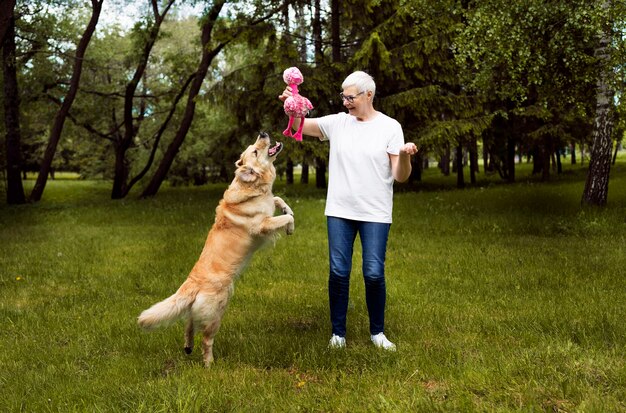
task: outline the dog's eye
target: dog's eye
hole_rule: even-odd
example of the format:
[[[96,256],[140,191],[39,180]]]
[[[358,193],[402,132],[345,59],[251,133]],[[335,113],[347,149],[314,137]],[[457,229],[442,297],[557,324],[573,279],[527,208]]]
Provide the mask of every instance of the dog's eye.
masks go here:
[[[258,152],[259,151],[255,150],[254,149],[253,154],[256,158],[258,156]]]

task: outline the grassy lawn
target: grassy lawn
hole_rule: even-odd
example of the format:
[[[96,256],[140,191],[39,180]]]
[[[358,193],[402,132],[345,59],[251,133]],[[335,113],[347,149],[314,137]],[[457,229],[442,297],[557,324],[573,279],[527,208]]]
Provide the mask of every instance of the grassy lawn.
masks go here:
[[[354,412],[547,411],[626,412],[626,164],[613,168],[608,207],[601,211],[579,209],[585,174],[583,169],[571,167],[547,184],[537,183],[522,166],[518,172],[519,184],[505,185],[480,173],[480,187],[453,191],[454,177],[440,178],[435,170],[428,170],[417,192],[397,190],[387,261],[387,335],[399,346],[396,353],[380,352],[370,344],[359,251],[356,247],[346,350],[327,350],[330,331],[327,303],[327,254],[323,191],[297,184],[289,188],[279,181],[274,191],[291,205],[296,215],[296,233],[259,252],[239,280],[215,344],[216,361],[210,371],[203,368],[198,339],[192,356],[183,354],[183,323],[150,333],[140,332],[135,320],[140,311],[176,291],[199,255],[224,185],[195,188],[164,188],[155,199],[109,201],[110,182],[50,180],[42,203],[17,207],[0,206],[0,411],[248,412],[303,411]]]

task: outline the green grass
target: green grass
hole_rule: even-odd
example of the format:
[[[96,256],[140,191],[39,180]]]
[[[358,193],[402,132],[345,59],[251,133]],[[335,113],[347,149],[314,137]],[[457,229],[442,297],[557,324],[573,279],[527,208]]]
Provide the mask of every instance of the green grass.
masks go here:
[[[542,185],[520,168],[518,184],[506,185],[480,174],[480,187],[453,191],[454,177],[442,178],[428,170],[418,192],[397,192],[387,260],[387,334],[398,346],[398,353],[379,352],[370,345],[358,246],[356,250],[348,322],[348,348],[333,352],[326,348],[330,334],[326,293],[327,255],[323,192],[310,187],[277,185],[275,192],[284,197],[296,213],[296,233],[257,253],[240,280],[216,341],[214,367],[204,370],[198,349],[189,357],[182,352],[183,324],[145,334],[137,328],[135,320],[141,310],[171,294],[179,286],[198,257],[224,186],[193,188],[166,188],[153,200],[109,201],[110,183],[66,180],[50,181],[41,204],[0,208],[0,411],[264,412],[285,411],[422,411],[541,411],[626,412],[626,285],[623,274],[626,263],[626,167],[620,163],[613,170],[608,207],[601,211],[579,209],[585,170],[571,168],[551,182]]]

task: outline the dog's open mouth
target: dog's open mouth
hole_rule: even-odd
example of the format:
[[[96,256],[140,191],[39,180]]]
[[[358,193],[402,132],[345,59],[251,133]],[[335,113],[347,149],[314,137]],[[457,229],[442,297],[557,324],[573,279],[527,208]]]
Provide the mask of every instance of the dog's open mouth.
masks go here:
[[[276,156],[277,154],[281,152],[283,148],[283,144],[279,142],[275,142],[277,143],[273,146],[269,148],[268,153],[269,156],[272,157]]]

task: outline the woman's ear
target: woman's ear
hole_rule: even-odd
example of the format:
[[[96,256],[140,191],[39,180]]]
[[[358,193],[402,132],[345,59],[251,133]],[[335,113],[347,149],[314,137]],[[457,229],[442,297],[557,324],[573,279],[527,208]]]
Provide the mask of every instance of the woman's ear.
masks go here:
[[[238,169],[241,165],[242,166],[243,163],[241,158],[235,162],[235,165]]]

